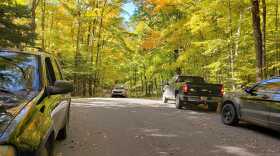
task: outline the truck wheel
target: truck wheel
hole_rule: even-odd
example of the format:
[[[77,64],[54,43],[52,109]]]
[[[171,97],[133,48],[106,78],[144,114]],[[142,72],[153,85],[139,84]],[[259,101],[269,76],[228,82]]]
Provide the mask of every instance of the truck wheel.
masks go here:
[[[162,98],[163,103],[168,103],[168,99],[164,96]]]
[[[45,149],[42,149],[38,155],[39,156],[49,156],[49,152],[47,148],[43,148]]]
[[[175,104],[177,109],[182,109],[182,102],[179,97],[179,95],[177,95],[176,98],[176,103]]]
[[[218,106],[217,105],[216,103],[208,103],[208,111],[216,111]]]
[[[238,124],[239,119],[238,119],[236,111],[233,105],[229,103],[227,104],[225,104],[222,109],[221,118],[222,118],[222,122],[227,125],[234,125]]]
[[[53,134],[52,134],[46,143],[40,150],[41,151],[36,152],[38,153],[34,155],[39,156],[54,156],[54,138]]]

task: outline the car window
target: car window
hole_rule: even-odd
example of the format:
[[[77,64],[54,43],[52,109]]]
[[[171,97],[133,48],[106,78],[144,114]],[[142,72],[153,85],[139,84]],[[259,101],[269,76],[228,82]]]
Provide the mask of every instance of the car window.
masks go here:
[[[62,80],[62,75],[60,71],[60,69],[56,61],[54,60],[56,59],[52,59],[52,64],[56,78],[56,80]]]
[[[54,69],[52,65],[51,60],[50,58],[46,58],[45,61],[46,69],[46,73],[48,81],[49,86],[50,85],[54,85],[54,84],[56,80]]]
[[[32,93],[35,93],[39,91],[41,87],[40,79],[39,64],[38,57],[34,55],[22,53],[10,52],[0,52],[0,89],[3,91],[9,92],[14,94],[23,96],[25,98]]]
[[[275,79],[268,81],[268,84],[267,84],[265,89],[267,90],[274,91],[280,91],[280,79]]]
[[[124,89],[124,87],[115,87],[115,89]]]
[[[117,85],[113,88],[116,89],[125,89],[125,86],[123,85]]]
[[[273,91],[271,92],[278,91],[276,92],[280,91],[280,79],[274,79],[266,81],[265,81],[256,86],[253,90],[256,92],[269,92]]]

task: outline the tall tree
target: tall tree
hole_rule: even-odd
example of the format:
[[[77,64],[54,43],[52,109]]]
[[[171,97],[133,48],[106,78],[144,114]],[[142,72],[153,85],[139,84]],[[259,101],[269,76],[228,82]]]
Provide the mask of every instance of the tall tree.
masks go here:
[[[232,5],[231,0],[228,0],[228,10],[229,14],[228,18],[229,22],[228,21],[229,25],[229,62],[230,62],[229,64],[230,70],[229,70],[231,74],[232,88],[235,89],[235,85],[234,80],[235,77],[234,72],[234,47],[233,36],[232,19]]]
[[[36,11],[39,4],[40,0],[32,0],[31,9],[31,25],[32,33],[35,34],[36,34]]]
[[[276,0],[275,7],[275,50],[276,48],[275,52],[276,51],[274,56],[275,56],[274,64],[275,63],[280,62],[280,51],[279,47],[280,49],[279,45],[280,47],[279,34],[279,0]],[[274,67],[274,69],[273,74],[278,75],[276,74],[280,74],[280,67]]]
[[[251,0],[252,6],[251,10],[252,14],[253,31],[255,43],[256,56],[257,66],[257,73],[256,71],[257,81],[262,80],[263,76],[263,70],[264,64],[263,60],[264,55],[263,50],[263,41],[261,29],[260,18],[259,1],[260,0]]]
[[[262,20],[263,18],[262,22],[263,20],[262,25],[262,34],[263,50],[263,59],[262,57],[263,61],[262,59],[263,65],[263,76],[261,77],[266,78],[267,76],[267,71],[266,56],[266,28],[267,18],[266,20],[267,16],[267,9],[266,0],[262,0]]]
[[[46,0],[41,0],[42,5],[41,6],[41,15],[42,13],[41,18],[41,32],[42,30],[41,35],[41,47],[44,51],[45,49],[45,20],[46,16],[45,18],[46,14]]]

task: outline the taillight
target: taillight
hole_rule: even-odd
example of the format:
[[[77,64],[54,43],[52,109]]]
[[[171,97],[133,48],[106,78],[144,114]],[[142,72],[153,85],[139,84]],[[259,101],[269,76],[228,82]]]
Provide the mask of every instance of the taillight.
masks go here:
[[[223,96],[224,94],[224,87],[225,86],[221,85],[220,90],[220,95]]]
[[[188,84],[184,84],[182,87],[182,91],[185,93],[188,93],[189,89],[189,88]]]

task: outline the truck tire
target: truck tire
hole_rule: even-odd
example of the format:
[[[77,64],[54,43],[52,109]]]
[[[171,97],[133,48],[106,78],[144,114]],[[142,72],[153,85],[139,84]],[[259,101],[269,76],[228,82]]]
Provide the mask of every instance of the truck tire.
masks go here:
[[[214,103],[208,103],[208,111],[216,111],[217,110],[218,104]]]
[[[54,143],[55,139],[53,135],[52,135],[49,139],[46,145],[45,144],[46,148],[46,152],[48,153],[44,153],[47,155],[45,156],[54,156]]]
[[[182,107],[183,102],[180,100],[179,95],[176,96],[176,101],[175,105],[177,109],[182,109],[183,105]]]
[[[34,152],[34,156],[54,156],[54,142],[55,140],[53,132],[48,139],[46,143],[40,150],[36,152],[36,155]],[[28,156],[32,156],[31,155],[33,156],[33,154],[28,154]]]
[[[222,122],[226,125],[234,125],[238,124],[239,121],[236,110],[233,104],[229,103],[226,103],[222,108],[221,116]]]

